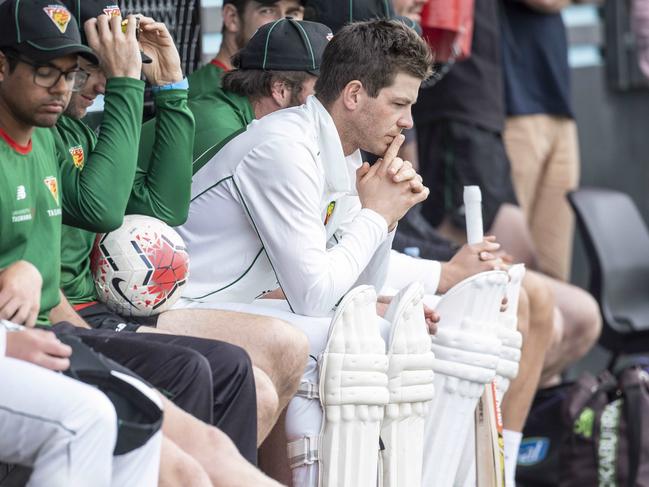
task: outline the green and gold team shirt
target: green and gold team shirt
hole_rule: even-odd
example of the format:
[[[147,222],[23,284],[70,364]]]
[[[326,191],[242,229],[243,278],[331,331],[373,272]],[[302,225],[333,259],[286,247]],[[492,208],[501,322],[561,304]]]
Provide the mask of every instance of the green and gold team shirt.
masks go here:
[[[200,167],[200,161],[207,160],[234,135],[239,133],[246,128],[248,124],[254,120],[254,111],[248,99],[228,91],[218,89],[211,93],[189,100],[189,108],[193,114],[195,121],[195,134],[193,144],[193,157],[194,161],[193,172],[196,173]],[[142,131],[142,138],[140,158],[146,158],[147,154],[142,152],[152,145],[155,138],[157,121],[153,119],[144,124]]]
[[[215,59],[206,65],[196,70],[188,76],[189,88],[189,97],[190,99],[210,93],[221,87],[221,80],[222,74],[228,70],[226,66],[218,60]]]
[[[61,204],[62,199],[55,145],[51,132],[47,129],[36,128],[27,147],[18,146],[4,131],[0,130],[0,162],[2,166],[2,172],[0,176],[0,269],[20,260],[30,261],[40,272],[43,280],[40,312],[37,323],[47,324],[49,311],[59,303],[60,247],[62,216]]]
[[[84,122],[63,116],[56,127],[59,151],[64,157],[60,168],[65,184],[80,190],[86,187],[98,195],[93,204],[107,210],[103,223],[93,227],[74,224],[63,228],[61,263],[61,286],[68,300],[74,305],[96,301],[96,292],[90,270],[90,255],[96,233],[110,231],[121,225],[124,214],[139,213],[153,216],[173,225],[181,224],[186,217],[189,204],[191,180],[191,162],[194,122],[187,105],[187,90],[168,90],[157,94],[155,99],[159,120],[158,130],[146,160],[138,159],[143,97],[143,85],[139,80],[123,79],[108,80],[101,131],[98,137]]]

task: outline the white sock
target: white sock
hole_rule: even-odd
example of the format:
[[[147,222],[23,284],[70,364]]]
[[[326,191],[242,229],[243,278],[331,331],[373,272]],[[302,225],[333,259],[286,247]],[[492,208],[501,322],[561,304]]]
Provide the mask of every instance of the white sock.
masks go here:
[[[505,487],[516,487],[515,477],[518,454],[522,437],[522,433],[505,429],[503,431],[505,470]]]

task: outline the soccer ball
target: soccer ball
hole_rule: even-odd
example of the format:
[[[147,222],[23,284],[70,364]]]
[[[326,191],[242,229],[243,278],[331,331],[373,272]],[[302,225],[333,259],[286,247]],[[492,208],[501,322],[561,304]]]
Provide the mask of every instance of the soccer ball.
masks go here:
[[[120,228],[110,233],[98,235],[91,255],[91,268],[97,292],[101,301],[105,303],[111,311],[124,316],[148,316],[157,314],[171,308],[180,295],[182,287],[186,284],[189,273],[189,258],[182,238],[169,226],[154,218],[141,215],[128,215]]]

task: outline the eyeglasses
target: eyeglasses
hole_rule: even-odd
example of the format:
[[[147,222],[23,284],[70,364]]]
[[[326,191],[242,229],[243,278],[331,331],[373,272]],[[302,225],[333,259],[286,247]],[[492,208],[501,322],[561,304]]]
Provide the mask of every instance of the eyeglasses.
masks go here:
[[[36,63],[17,54],[11,53],[5,53],[6,56],[24,63],[32,67],[33,71],[33,82],[38,86],[50,89],[57,85],[62,76],[63,77],[69,89],[74,92],[79,91],[82,89],[89,77],[89,73],[77,67],[66,71],[60,69],[53,65]]]

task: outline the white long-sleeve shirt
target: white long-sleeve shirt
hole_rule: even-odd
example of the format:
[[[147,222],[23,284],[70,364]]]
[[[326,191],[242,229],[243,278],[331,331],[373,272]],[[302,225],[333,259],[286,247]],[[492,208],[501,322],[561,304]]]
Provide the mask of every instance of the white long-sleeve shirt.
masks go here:
[[[421,282],[424,286],[424,293],[432,295],[437,293],[441,275],[441,262],[432,260],[415,258],[392,250],[389,265],[389,270],[383,293],[390,295],[394,294],[411,283],[417,281]]]
[[[246,131],[229,142],[207,163],[195,173],[192,183],[192,198],[188,221],[177,229],[185,241],[190,257],[190,279],[182,294],[184,299],[203,302],[216,301],[250,302],[270,290],[281,287],[292,310],[296,313],[313,316],[326,316],[350,288],[357,284],[371,284],[380,290],[387,275],[393,233],[388,234],[386,220],[371,209],[362,209],[356,190],[356,170],[362,163],[359,151],[345,158],[336,128],[330,115],[315,97],[310,97],[303,106],[276,112],[251,123]]]

